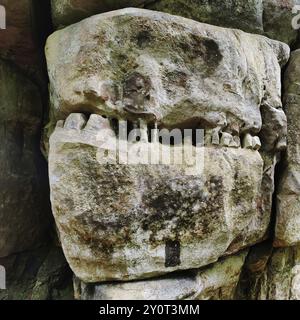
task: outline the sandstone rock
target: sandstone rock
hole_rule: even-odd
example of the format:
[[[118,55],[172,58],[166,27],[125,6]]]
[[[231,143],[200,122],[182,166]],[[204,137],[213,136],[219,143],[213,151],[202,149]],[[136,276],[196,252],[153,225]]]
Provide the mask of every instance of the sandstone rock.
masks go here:
[[[149,9],[165,12],[186,17],[198,21],[219,26],[240,29],[248,32],[259,33],[263,33],[263,0],[229,0],[225,1],[221,0],[215,0],[211,1],[205,0],[193,0],[189,1],[171,0],[157,0],[146,6]]]
[[[289,54],[289,47],[283,44],[260,36],[248,34],[237,30],[224,29],[161,13],[139,9],[125,9],[92,17],[55,33],[49,37],[46,49],[51,90],[52,110],[56,119],[65,119],[68,114],[79,111],[135,120],[142,117],[148,124],[155,121],[161,126],[171,128],[200,126],[204,129],[218,128],[232,135],[249,133],[256,135],[262,128],[262,117],[266,117],[266,123],[272,118],[271,124],[265,126],[261,137],[267,150],[274,149],[277,143],[286,133],[285,114],[280,112],[281,102],[281,88],[280,65],[287,61]],[[266,110],[263,114],[259,113],[261,109]]]
[[[223,255],[236,252],[265,238],[268,230],[274,185],[274,156],[278,143],[286,136],[286,119],[281,109],[281,80],[280,65],[285,63],[289,54],[288,47],[284,44],[237,30],[224,29],[161,13],[136,9],[125,9],[90,18],[53,34],[48,40],[46,52],[48,64],[52,105],[52,124],[58,119],[57,127],[50,141],[49,168],[52,206],[66,256],[75,274],[85,282],[147,278],[182,269],[199,268],[215,261]],[[204,159],[198,163],[180,163],[178,155],[173,156],[171,165],[150,165],[147,161],[148,148],[158,145],[165,159],[170,151],[178,148],[160,145],[154,137],[149,143],[147,130],[151,127],[188,129],[205,129],[205,147],[193,146],[191,138],[189,149]],[[140,131],[141,143],[133,143],[135,136],[126,136],[124,140],[132,141],[124,152],[119,144],[119,163],[114,162],[115,156],[111,149],[118,144],[116,124],[129,120],[128,126]],[[251,137],[249,146],[241,149],[241,137]],[[132,160],[130,164],[122,162],[124,157]],[[109,160],[109,164],[98,161],[104,159]],[[262,153],[256,152],[261,143]]]
[[[270,245],[265,244],[262,246],[252,248],[245,264],[245,266],[241,276],[238,293],[236,297],[241,299],[264,300],[299,300],[300,296],[300,288],[299,284],[300,272],[300,250],[298,246],[285,248],[273,249]]]
[[[246,251],[236,255],[222,259],[214,264],[203,269],[186,272],[152,280],[123,283],[95,284],[86,284],[77,279],[75,281],[75,295],[77,299],[86,300],[228,300],[234,298],[236,288],[244,261],[246,256]]]
[[[70,300],[74,298],[74,292],[72,286],[72,273],[62,253],[61,248],[57,247],[50,247],[46,246],[35,250],[14,255],[4,258],[0,258],[0,265],[5,266],[7,278],[6,281],[6,290],[0,290],[0,300]]]
[[[264,34],[270,38],[282,41],[290,44],[294,43],[297,38],[297,30],[293,29],[291,23],[294,16],[292,10],[294,6],[300,4],[300,0],[229,0],[225,1],[221,0],[191,0],[187,1],[175,0],[134,0],[118,1],[74,0],[52,0],[52,14],[55,27],[66,26],[93,15],[127,7],[144,7],[144,8],[168,13],[192,19],[201,22],[224,27],[240,29],[247,32],[259,34]]]
[[[114,9],[120,9],[126,7],[133,7],[142,6],[148,9],[159,11],[181,16],[202,22],[221,26],[241,29],[248,32],[260,33],[263,32],[263,7],[262,0],[248,0],[244,1],[234,0],[225,1],[216,0],[212,1],[202,0],[178,1],[180,0],[137,0],[115,1],[114,2],[89,0],[85,1],[65,1],[52,0],[52,10],[53,20],[56,27],[61,25],[66,26],[96,14],[110,11]]]
[[[21,252],[39,244],[38,242],[43,240],[51,217],[49,210],[48,198],[47,194],[48,190],[45,164],[39,150],[39,142],[42,112],[41,99],[37,87],[7,63],[0,60],[0,143],[0,228],[0,257],[8,256],[16,252]]]
[[[171,165],[161,164],[148,164],[143,157],[152,148],[157,147],[164,160],[174,147],[165,146],[155,142],[144,142],[128,143],[128,151],[123,150],[125,141],[121,140],[119,145],[113,134],[113,129],[107,130],[109,120],[96,115],[91,116],[93,124],[82,125],[83,116],[72,114],[64,124],[60,121],[50,140],[49,170],[52,206],[66,258],[77,277],[86,282],[98,282],[112,280],[124,280],[146,278],[178,270],[196,268],[207,265],[226,253],[235,252],[262,239],[267,231],[270,212],[261,211],[262,197],[263,161],[258,151],[239,148],[190,147],[200,163],[180,163],[180,154],[172,153]],[[127,164],[113,162],[113,153],[110,147],[114,145],[118,146],[119,159],[129,159],[137,161]],[[204,168],[198,173],[198,164]],[[80,124],[73,124],[76,118]],[[98,117],[98,126],[94,125]]]
[[[37,76],[40,80],[41,68],[43,43],[49,31],[51,25],[50,20],[50,12],[51,8],[47,5],[47,1],[40,1],[24,0],[20,1],[0,0],[0,5],[4,6],[6,13],[6,29],[0,31],[0,57],[12,61],[25,71]]]
[[[292,20],[295,15],[293,11],[294,6],[300,5],[300,0],[263,0],[263,23],[264,31],[265,35],[271,38],[288,43],[289,44],[293,44],[297,39],[298,34],[298,30],[295,30],[292,26]]]
[[[273,251],[272,242],[269,240],[254,246],[250,248],[249,253],[244,264],[243,269],[241,273],[239,283],[236,292],[235,299],[242,300],[261,300],[265,298],[267,294],[268,289],[265,276],[269,261]]]
[[[141,6],[146,3],[153,1],[154,0],[113,0],[115,1],[107,0],[51,0],[53,22],[56,27],[69,25],[96,14],[114,10],[123,8],[128,7],[132,7]]]
[[[299,199],[300,193],[300,155],[299,150],[300,142],[300,126],[299,122],[300,116],[299,108],[300,102],[300,88],[299,84],[300,70],[300,49],[292,53],[291,59],[285,75],[285,94],[284,99],[285,109],[288,120],[288,134],[287,138],[288,142],[287,154],[284,171],[278,184],[279,188],[278,193],[276,233],[275,246],[289,246],[298,244],[300,240],[300,203]]]

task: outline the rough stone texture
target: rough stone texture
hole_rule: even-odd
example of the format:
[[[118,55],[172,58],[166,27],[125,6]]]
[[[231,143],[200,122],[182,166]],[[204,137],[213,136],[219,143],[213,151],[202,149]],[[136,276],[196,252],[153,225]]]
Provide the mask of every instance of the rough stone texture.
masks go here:
[[[143,118],[149,123],[156,121],[162,127],[195,127],[200,126],[204,129],[218,128],[228,133],[242,135],[248,133],[255,135],[262,129],[261,137],[264,141],[264,149],[273,149],[286,133],[286,118],[281,108],[281,90],[280,65],[287,61],[290,49],[284,44],[262,37],[245,33],[237,30],[224,29],[199,23],[183,18],[141,9],[125,9],[92,17],[53,34],[48,38],[46,51],[50,81],[52,111],[56,119],[65,119],[68,114],[75,112],[99,113],[118,118],[134,119]],[[262,128],[262,117],[273,120]]]
[[[54,23],[56,27],[69,25],[96,14],[126,7],[142,7],[153,10],[164,12],[189,18],[197,21],[225,27],[240,29],[247,32],[263,34],[271,38],[293,44],[297,38],[297,31],[292,28],[291,22],[293,17],[292,8],[296,5],[300,4],[300,0],[214,0],[210,1],[206,0],[132,0],[122,1],[72,0],[52,0],[52,14]]]
[[[70,300],[74,298],[74,294],[72,286],[72,273],[62,253],[61,248],[57,247],[42,247],[42,248],[27,252],[22,253],[4,258],[0,258],[0,265],[5,267],[7,276],[6,287],[7,290],[0,290],[0,300]]]
[[[291,28],[292,9],[300,0],[61,0],[0,0],[7,13],[7,29],[0,31],[0,82],[0,272],[5,265],[7,273],[7,291],[0,290],[0,299],[73,299],[72,273],[58,245],[54,247],[50,239],[51,223],[48,208],[46,172],[39,149],[40,133],[47,103],[46,74],[42,50],[46,37],[52,30],[50,1],[55,28],[60,28],[96,14],[129,6],[141,7],[178,15],[174,17],[166,14],[129,9],[97,16],[54,34],[49,38],[47,50],[52,106],[45,141],[49,149],[49,136],[58,124],[50,141],[50,175],[52,204],[63,247],[71,266],[78,277],[75,282],[76,298],[85,300],[90,299],[300,299],[299,199],[300,185],[299,162],[299,100],[300,54],[298,50],[293,53],[285,78],[283,103],[288,119],[282,109],[280,68],[288,59],[289,47],[264,37],[197,23],[199,21],[267,36],[287,43],[294,49],[299,47],[299,32]],[[120,132],[116,125],[128,119],[128,129],[137,128],[142,142],[129,142],[129,151],[120,150],[121,159],[126,156],[135,161],[145,161],[146,147],[157,147],[165,159],[170,150],[180,150],[178,145],[167,147],[148,135],[151,128],[205,129],[204,146],[195,147],[195,137],[186,140],[185,148],[196,152],[201,165],[193,166],[191,157],[182,164],[168,165],[114,164],[112,149]],[[281,159],[276,178],[274,182],[275,165]],[[122,280],[122,282],[93,283],[106,280]],[[171,155],[171,160],[180,161],[180,155]],[[133,137],[125,137],[118,149]],[[250,248],[246,260],[245,246]]]
[[[85,1],[81,0],[51,0],[53,22],[56,27],[69,25],[96,14],[110,11],[127,7],[137,7],[150,2],[154,0],[100,0],[89,0]]]
[[[63,125],[60,121],[50,140],[49,169],[52,207],[60,233],[60,238],[67,258],[73,270],[78,277],[87,282],[94,282],[112,280],[125,280],[149,277],[181,269],[197,268],[215,261],[226,252],[233,252],[262,239],[266,233],[269,221],[269,212],[264,212],[262,192],[263,160],[257,151],[241,148],[209,147],[199,148],[204,154],[204,171],[200,176],[192,166],[192,174],[186,174],[187,165],[132,165],[106,164],[101,161],[107,147],[96,137],[108,142],[112,133],[104,131],[108,120],[96,115],[92,115],[86,126],[83,117],[72,113]],[[128,144],[128,155],[135,160],[150,145],[161,145],[157,143],[140,142]]]
[[[43,59],[42,54],[43,43],[44,39],[51,29],[50,16],[49,10],[51,10],[46,1],[26,0],[17,1],[13,0],[0,0],[0,5],[4,6],[6,11],[6,29],[0,31],[0,57],[12,61],[24,70],[37,78],[41,81],[41,76],[43,73],[43,69],[41,63]]]
[[[95,284],[86,284],[77,279],[74,280],[75,294],[76,299],[87,300],[229,300],[234,298],[236,289],[247,252],[243,252],[223,259],[210,266],[199,270],[190,271],[152,280],[123,283]]]
[[[11,65],[0,60],[0,167],[0,186],[0,257],[25,250],[37,245],[45,236],[45,231],[49,224],[50,218],[49,205],[47,193],[49,192],[47,184],[45,165],[39,150],[39,141],[41,126],[42,108],[41,99],[37,87],[27,79]]]
[[[264,243],[257,247],[253,247],[246,261],[241,277],[236,297],[237,299],[266,300],[300,300],[300,249],[298,246],[285,248],[273,249],[271,243]]]
[[[235,28],[243,30],[247,32],[259,33],[263,32],[263,0],[215,0],[211,1],[205,0],[190,0],[186,1],[178,0],[158,0],[151,3],[146,7],[149,9],[165,12],[186,17],[198,21],[224,27]]]
[[[284,100],[285,111],[288,119],[288,143],[287,154],[284,166],[283,164],[284,170],[278,185],[277,217],[275,241],[275,246],[289,246],[298,244],[300,240],[300,148],[300,111],[299,107],[300,103],[300,86],[299,82],[300,74],[300,50],[298,50],[293,52],[287,69],[285,74],[284,89],[285,93]]]
[[[295,15],[292,10],[295,5],[300,5],[300,0],[263,0],[263,5],[264,9],[263,14],[263,21],[264,31],[265,35],[271,38],[288,43],[289,44],[294,45],[298,35],[298,30],[294,30],[292,26],[292,20]]]
[[[49,169],[52,206],[66,256],[75,274],[85,282],[144,278],[177,270],[201,267],[215,261],[222,255],[234,252],[264,239],[267,235],[270,218],[274,170],[274,153],[283,147],[286,134],[286,118],[281,108],[281,77],[280,66],[287,61],[289,48],[281,43],[237,30],[224,29],[161,13],[137,9],[125,9],[90,18],[53,34],[48,40],[46,50],[50,81],[53,119],[64,119],[70,114],[65,123],[60,121],[50,141]],[[104,141],[117,139],[108,120],[93,113],[140,123],[141,129],[147,138],[147,127],[155,122],[161,128],[205,128],[204,169],[202,176],[186,176],[186,166],[106,165],[97,161],[97,153],[106,149],[96,138],[100,136]],[[71,113],[78,111],[93,114],[87,124],[84,115]],[[133,145],[127,153],[137,158],[138,152]],[[148,142],[140,142],[141,153]],[[257,135],[260,131],[261,142]],[[261,147],[262,153],[256,152]]]

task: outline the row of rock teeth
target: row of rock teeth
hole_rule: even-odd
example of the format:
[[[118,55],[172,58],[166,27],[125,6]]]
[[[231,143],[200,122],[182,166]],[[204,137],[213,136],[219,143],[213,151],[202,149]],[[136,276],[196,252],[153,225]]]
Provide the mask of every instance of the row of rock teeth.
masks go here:
[[[65,121],[58,121],[57,126],[59,127],[63,127],[66,129],[78,130],[93,131],[97,131],[105,129],[113,135],[115,134],[112,128],[110,120],[105,117],[98,115],[92,114],[87,121],[86,115],[79,113],[71,113]],[[226,147],[239,148],[241,147],[241,142],[239,136],[232,136],[230,133],[222,132],[220,137],[220,131],[217,127],[216,129],[206,130],[205,133],[205,137],[204,146],[213,145],[217,146],[218,145]],[[242,142],[242,147],[247,149],[259,150],[261,146],[260,140],[258,136],[251,136],[250,134],[246,134]],[[134,130],[139,128],[141,136],[141,141],[147,142],[149,138],[148,133],[148,127],[146,121],[141,120],[133,124]],[[157,129],[157,126],[154,127]]]
[[[241,147],[241,140],[239,136],[232,136],[231,134],[224,132],[222,132],[220,137],[220,131],[216,128],[217,129],[206,130],[205,133],[205,144],[206,146],[210,145],[214,145],[216,146],[218,145],[226,147],[239,148]],[[246,134],[242,142],[242,147],[248,149],[259,150],[261,146],[261,144],[260,140],[258,136],[251,136],[250,134]]]
[[[261,147],[261,142],[259,137],[257,136],[251,136],[250,134],[246,134],[243,140],[243,147],[247,149],[259,150]]]
[[[73,113],[69,115],[65,121],[61,120],[57,122],[57,126],[60,127],[64,127],[65,129],[78,130],[93,130],[110,129],[111,125],[109,119],[100,115],[95,114],[91,114],[88,120],[84,114],[78,113]]]

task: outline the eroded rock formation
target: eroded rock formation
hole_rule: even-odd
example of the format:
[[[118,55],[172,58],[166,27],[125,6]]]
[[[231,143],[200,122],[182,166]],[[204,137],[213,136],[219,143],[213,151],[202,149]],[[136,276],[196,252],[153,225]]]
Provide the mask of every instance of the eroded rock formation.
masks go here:
[[[0,267],[7,272],[6,291],[0,291],[0,299],[79,299],[85,300],[146,299],[200,300],[205,299],[300,299],[299,270],[299,182],[298,121],[300,61],[298,31],[295,27],[300,0],[189,0],[129,0],[123,1],[59,0],[0,0],[6,11],[8,29],[0,31]],[[43,153],[49,164],[49,177],[39,147],[41,135]],[[49,206],[50,197],[57,230],[56,234]],[[49,80],[43,60],[47,59]],[[47,35],[46,58],[43,49]]]
[[[285,147],[286,131],[286,120],[281,101],[281,66],[285,64],[289,55],[289,48],[282,43],[236,30],[224,29],[161,13],[138,9],[124,9],[90,18],[52,34],[47,43],[46,52],[50,82],[52,115],[50,127],[58,121],[50,139],[49,164],[52,209],[57,223],[63,248],[72,269],[80,280],[91,283],[115,280],[121,281],[150,278],[174,271],[199,268],[216,261],[222,256],[236,252],[265,239],[268,235],[274,186],[274,169],[277,153]],[[163,129],[204,129],[204,146],[199,146],[190,141],[190,147],[203,153],[203,168],[200,176],[195,169],[186,176],[186,165],[179,164],[175,155],[174,165],[130,164],[114,162],[102,163],[101,158],[110,149],[107,144],[116,145],[116,153],[126,157],[138,158],[138,154],[155,147],[167,153],[177,147],[162,147],[159,142],[150,140],[148,131],[152,127]],[[130,141],[125,151],[121,148],[126,141],[118,141],[118,124],[127,121],[140,130],[141,142]]]

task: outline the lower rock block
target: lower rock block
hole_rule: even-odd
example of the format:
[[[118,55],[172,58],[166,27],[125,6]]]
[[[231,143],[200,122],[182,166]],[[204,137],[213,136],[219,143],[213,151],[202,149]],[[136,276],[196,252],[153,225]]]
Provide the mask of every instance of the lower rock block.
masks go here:
[[[110,146],[116,143],[121,149],[125,140],[118,144],[115,132],[108,119],[97,115],[92,115],[86,123],[83,115],[71,114],[65,122],[60,121],[50,139],[49,168],[52,206],[65,255],[76,276],[85,282],[90,283],[115,280],[123,281],[148,278],[179,270],[199,268],[214,262],[224,255],[238,251],[261,240],[265,235],[269,222],[269,213],[264,211],[261,205],[263,196],[262,186],[263,168],[263,161],[259,152],[254,150],[218,146],[204,147],[189,146],[193,151],[201,149],[202,169],[200,173],[191,164],[179,163],[178,156],[174,153],[173,164],[120,164],[120,161],[105,163],[102,158],[111,153]],[[132,159],[142,159],[145,146],[153,146],[159,142],[140,141],[128,143],[128,151],[121,150],[121,156],[128,155]],[[173,150],[176,146],[163,146],[158,147],[165,152]]]
[[[86,284],[75,278],[74,283],[75,293],[76,299],[87,300],[229,300],[234,299],[236,287],[238,283],[240,275],[247,253],[245,251],[238,254],[221,260],[212,265],[199,270],[186,271],[183,273],[152,280],[123,283],[93,284]]]

